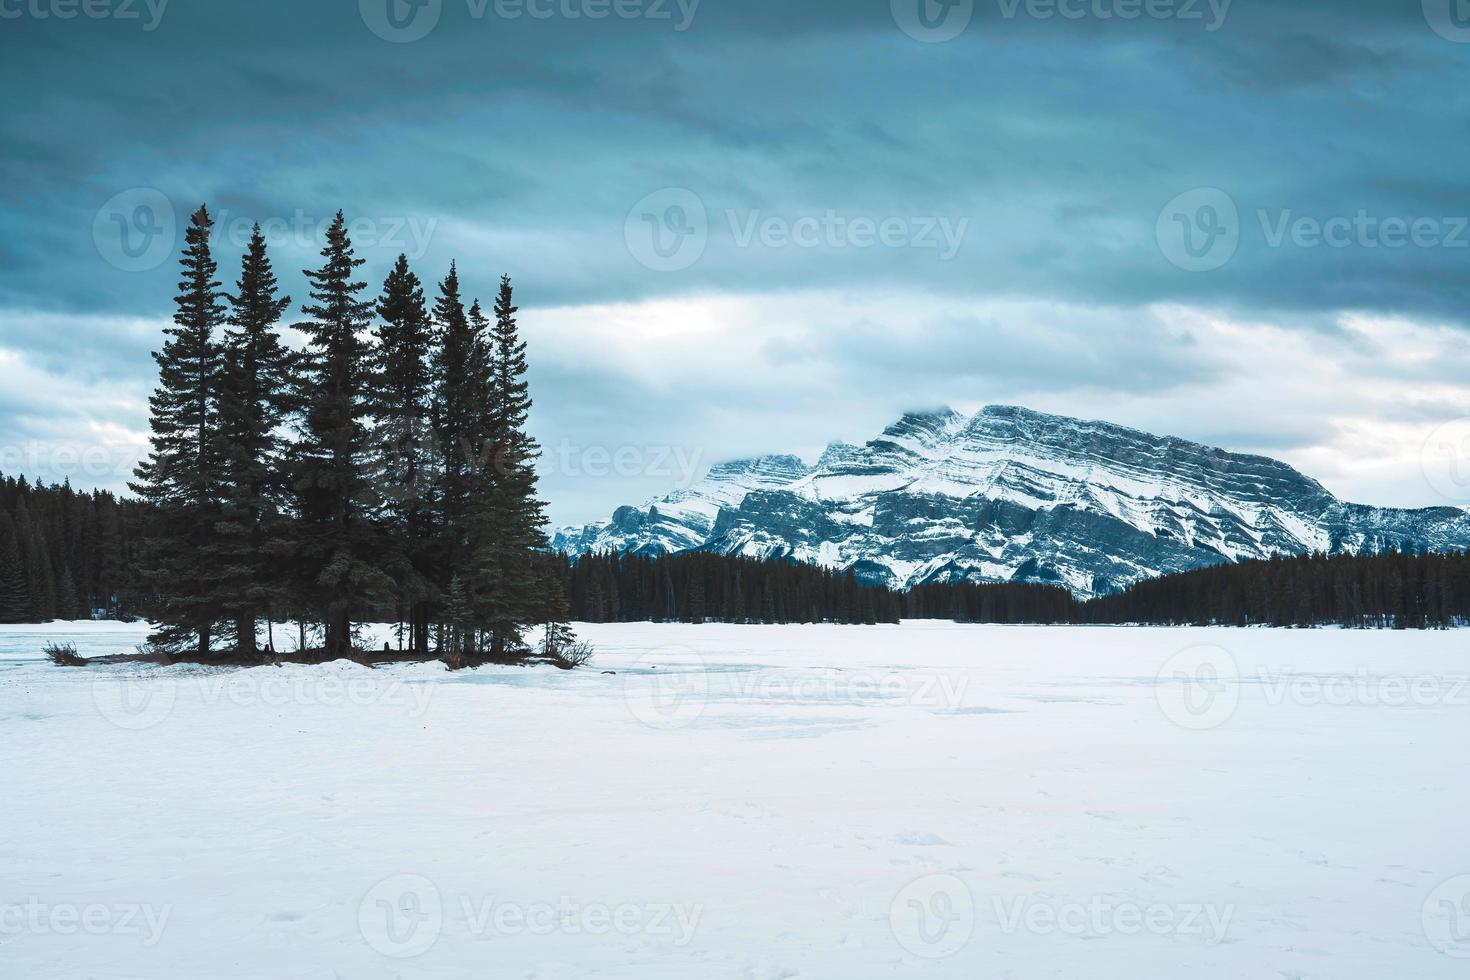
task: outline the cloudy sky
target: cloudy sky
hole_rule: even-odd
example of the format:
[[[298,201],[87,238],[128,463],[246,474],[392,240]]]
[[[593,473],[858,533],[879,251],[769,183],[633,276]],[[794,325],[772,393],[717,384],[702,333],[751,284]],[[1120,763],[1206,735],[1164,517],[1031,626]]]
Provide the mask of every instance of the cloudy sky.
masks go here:
[[[1401,505],[1443,503],[1461,493],[1455,462],[1470,409],[1470,140],[1470,21],[1458,0],[508,0],[220,0],[0,0],[0,119],[0,471],[120,488],[143,445],[154,349],[171,306],[182,221],[203,200],[220,219],[216,250],[231,279],[251,221],[263,223],[285,286],[299,301],[324,223],[343,207],[373,282],[405,251],[423,278],[437,281],[454,258],[474,291],[487,296],[502,271],[515,278],[533,359],[534,431],[548,450],[543,480],[556,522],[586,521],[675,485],[711,462],[768,451],[814,456],[830,440],[865,441],[904,409],[1006,403],[1098,418],[1286,459],[1350,500]]]

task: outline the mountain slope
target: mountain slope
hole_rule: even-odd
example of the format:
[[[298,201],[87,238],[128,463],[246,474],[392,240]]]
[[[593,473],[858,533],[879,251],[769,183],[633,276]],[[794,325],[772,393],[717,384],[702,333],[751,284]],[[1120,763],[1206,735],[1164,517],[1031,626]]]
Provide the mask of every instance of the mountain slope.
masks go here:
[[[1270,458],[1233,453],[1106,423],[1047,415],[1011,406],[989,406],[970,418],[950,410],[907,414],[864,447],[834,442],[813,467],[792,456],[773,456],[722,464],[699,483],[639,507],[620,507],[610,521],[557,532],[552,546],[573,553],[611,549],[648,553],[702,548],[761,557],[784,557],[854,570],[867,579],[901,587],[932,581],[1021,581],[1063,584],[1083,597],[1116,591],[1139,579],[1235,560],[1317,551],[1462,548],[1470,545],[1470,516],[1459,507],[1395,510],[1345,503],[1293,468]]]

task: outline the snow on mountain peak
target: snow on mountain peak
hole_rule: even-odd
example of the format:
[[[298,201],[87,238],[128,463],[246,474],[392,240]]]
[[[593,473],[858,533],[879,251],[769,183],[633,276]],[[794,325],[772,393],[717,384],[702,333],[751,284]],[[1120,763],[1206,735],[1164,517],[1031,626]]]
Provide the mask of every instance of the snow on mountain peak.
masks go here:
[[[657,553],[697,548],[858,568],[864,576],[902,587],[933,580],[1028,581],[1063,584],[1083,596],[1114,591],[1142,578],[1231,560],[1315,551],[1445,548],[1470,546],[1470,518],[1457,509],[1395,511],[1341,503],[1316,482],[1274,458],[1239,454],[1107,423],[1039,413],[1019,406],[991,405],[968,417],[949,408],[907,413],[863,446],[833,442],[813,467],[790,455],[765,456],[717,465],[704,480],[637,508],[621,507],[610,521],[557,532],[552,546],[575,554],[610,549]]]

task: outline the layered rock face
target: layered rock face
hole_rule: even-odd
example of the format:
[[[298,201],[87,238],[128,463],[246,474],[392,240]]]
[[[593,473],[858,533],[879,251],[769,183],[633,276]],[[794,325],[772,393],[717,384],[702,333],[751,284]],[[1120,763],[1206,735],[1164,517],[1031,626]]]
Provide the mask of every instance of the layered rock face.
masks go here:
[[[637,507],[620,507],[609,521],[556,532],[552,546],[574,554],[611,549],[647,553],[701,549],[763,557],[783,557],[856,571],[863,579],[900,587],[936,581],[1021,581],[1064,585],[1082,597],[1115,592],[1140,579],[1231,561],[1317,551],[1441,550],[1470,547],[1470,515],[1460,508],[1388,509],[1340,502],[1315,481],[1271,458],[1238,454],[1104,423],[1043,414],[1012,406],[991,406],[970,417],[949,410],[905,415],[864,447],[835,442],[812,467],[793,456],[773,456],[722,464],[697,484]]]

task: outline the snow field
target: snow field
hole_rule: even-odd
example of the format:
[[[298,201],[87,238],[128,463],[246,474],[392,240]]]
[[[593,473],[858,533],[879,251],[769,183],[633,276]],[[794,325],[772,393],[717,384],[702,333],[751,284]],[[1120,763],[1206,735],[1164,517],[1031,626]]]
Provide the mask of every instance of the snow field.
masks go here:
[[[627,977],[631,978],[1128,977],[1450,978],[1470,969],[1470,848],[1462,828],[1470,793],[1461,763],[1470,737],[1470,662],[1463,633],[993,627],[913,622],[894,627],[580,625],[600,653],[589,669],[491,668],[451,675],[434,663],[372,670],[345,663],[229,670],[129,665],[60,670],[38,660],[42,642],[70,639],[84,656],[131,651],[145,627],[90,623],[0,628],[0,763],[7,804],[0,812],[0,973],[8,977],[191,978]]]

